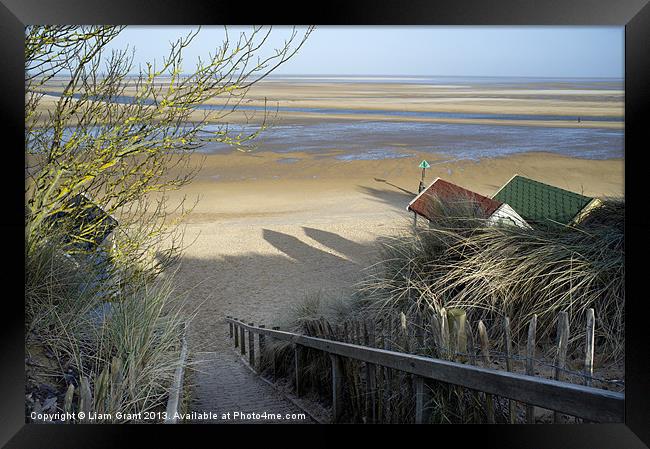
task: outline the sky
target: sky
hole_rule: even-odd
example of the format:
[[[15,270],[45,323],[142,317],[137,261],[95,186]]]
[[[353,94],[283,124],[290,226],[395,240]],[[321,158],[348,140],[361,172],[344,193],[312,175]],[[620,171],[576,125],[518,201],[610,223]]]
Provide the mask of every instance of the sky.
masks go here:
[[[464,26],[445,27],[439,26],[319,26],[296,55],[272,73],[279,75],[375,75],[442,76],[488,76],[620,78],[624,77],[624,27],[530,27]],[[170,43],[197,27],[163,26],[141,27],[130,26],[110,44],[112,48],[135,48],[135,66],[151,60],[161,61],[169,48]],[[183,72],[190,72],[199,56],[204,59],[220,45],[224,38],[223,26],[204,26],[185,54]],[[274,27],[270,39],[261,51],[266,54],[281,45],[291,32],[291,27]],[[250,27],[233,27],[228,29],[230,35],[250,31]]]

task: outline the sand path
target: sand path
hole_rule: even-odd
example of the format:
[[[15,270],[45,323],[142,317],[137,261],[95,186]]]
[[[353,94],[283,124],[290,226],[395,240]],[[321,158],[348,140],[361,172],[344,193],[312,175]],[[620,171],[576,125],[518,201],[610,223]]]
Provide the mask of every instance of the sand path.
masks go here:
[[[231,411],[280,413],[300,413],[296,406],[286,400],[246,368],[228,337],[228,327],[224,320],[225,315],[232,315],[257,324],[275,325],[293,306],[304,300],[305,296],[321,291],[329,295],[345,295],[360,276],[362,267],[367,266],[374,250],[372,244],[376,237],[385,233],[386,222],[400,222],[402,218],[389,202],[377,208],[376,198],[369,196],[360,202],[335,201],[336,192],[321,196],[317,202],[298,211],[265,214],[217,220],[208,215],[196,214],[187,229],[187,239],[197,239],[181,262],[178,275],[182,289],[191,289],[188,306],[199,311],[189,330],[188,340],[196,369],[190,410],[200,412],[211,411],[220,413]],[[286,203],[274,205],[279,210],[291,208],[288,198]],[[353,208],[359,209],[361,214],[353,215]]]

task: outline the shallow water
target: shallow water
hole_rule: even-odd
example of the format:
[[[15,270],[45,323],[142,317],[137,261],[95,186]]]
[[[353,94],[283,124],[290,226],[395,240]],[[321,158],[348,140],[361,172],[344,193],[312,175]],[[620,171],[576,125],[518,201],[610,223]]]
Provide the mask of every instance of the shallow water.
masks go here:
[[[237,104],[236,109],[244,111],[258,112],[269,111],[318,114],[331,115],[339,115],[343,114],[350,115],[385,115],[406,118],[464,119],[516,120],[574,121],[582,120],[595,121],[607,121],[622,122],[625,118],[619,115],[613,116],[596,116],[580,117],[576,115],[534,114],[473,113],[413,111],[399,110],[365,109],[342,108],[295,107],[279,106],[270,106],[266,107]],[[235,105],[216,105],[204,104],[196,106],[196,110],[210,110],[227,112],[233,109]],[[134,102],[134,96],[114,96],[111,101],[118,104],[130,104]],[[43,92],[53,96],[60,96],[59,92]],[[153,104],[153,100],[143,99],[143,104]],[[72,98],[79,98],[81,94],[73,94]]]
[[[415,152],[442,154],[457,159],[480,159],[529,152],[550,152],[568,156],[592,159],[623,158],[623,130],[592,128],[560,128],[490,125],[422,123],[412,122],[390,122],[356,121],[352,122],[326,122],[314,124],[288,125],[278,126],[265,130],[255,142],[259,151],[271,151],[279,153],[306,152],[315,154],[337,150],[343,153],[332,156],[343,160],[407,157]],[[211,144],[201,148],[202,153],[221,153],[231,151],[227,145]]]

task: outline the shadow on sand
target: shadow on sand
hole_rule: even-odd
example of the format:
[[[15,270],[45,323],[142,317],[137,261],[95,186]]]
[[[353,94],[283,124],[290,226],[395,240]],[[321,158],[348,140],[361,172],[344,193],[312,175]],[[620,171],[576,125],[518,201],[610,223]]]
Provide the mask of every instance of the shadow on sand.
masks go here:
[[[302,229],[307,236],[325,246],[345,255],[351,259],[358,261],[363,255],[367,254],[368,249],[368,245],[364,245],[345,238],[335,233],[328,231],[303,226]]]
[[[358,185],[357,190],[371,197],[375,201],[388,205],[399,210],[405,210],[408,204],[415,196],[415,194],[407,193],[403,191],[399,191],[392,189],[382,189],[366,186]]]

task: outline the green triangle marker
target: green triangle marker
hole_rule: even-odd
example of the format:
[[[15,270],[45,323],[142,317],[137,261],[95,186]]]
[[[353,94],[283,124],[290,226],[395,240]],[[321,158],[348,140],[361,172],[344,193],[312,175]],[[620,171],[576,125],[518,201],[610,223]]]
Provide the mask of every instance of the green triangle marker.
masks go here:
[[[425,169],[430,168],[430,164],[425,160],[424,160],[419,164],[419,168],[421,168]]]

